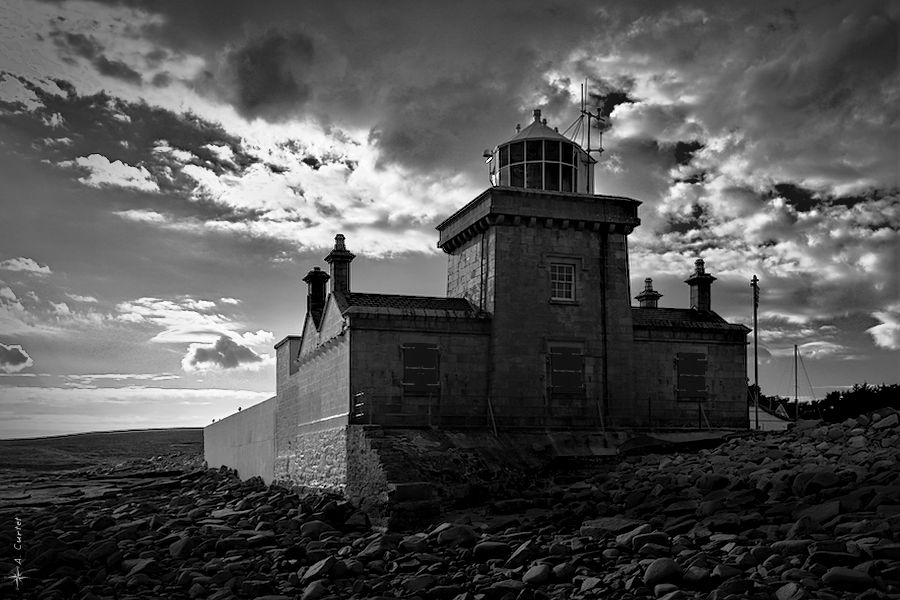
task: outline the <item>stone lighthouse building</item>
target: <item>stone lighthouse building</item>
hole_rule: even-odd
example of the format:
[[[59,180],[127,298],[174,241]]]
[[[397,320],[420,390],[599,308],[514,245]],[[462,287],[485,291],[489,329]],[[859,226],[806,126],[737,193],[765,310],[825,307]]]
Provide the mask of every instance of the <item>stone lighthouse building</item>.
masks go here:
[[[474,307],[490,316],[489,395],[497,413],[519,413],[524,424],[543,416],[545,425],[582,424],[635,424],[633,331],[628,282],[627,237],[640,222],[637,215],[639,202],[626,197],[593,195],[591,176],[594,160],[580,147],[544,124],[536,110],[533,122],[493,151],[494,179],[497,183],[439,225],[439,246],[449,254],[447,295],[467,299]]]
[[[207,428],[207,457],[211,464],[247,464],[246,474],[302,485],[337,488],[358,496],[389,488],[407,475],[389,464],[405,444],[396,437],[387,452],[383,436],[401,431],[430,438],[432,444],[461,444],[469,448],[505,443],[503,454],[521,456],[525,445],[560,449],[559,435],[577,447],[581,440],[601,438],[608,449],[635,433],[747,428],[745,326],[726,322],[712,310],[712,276],[699,258],[686,271],[690,303],[678,308],[663,308],[649,278],[633,306],[629,282],[628,236],[640,223],[637,199],[593,193],[593,157],[576,143],[547,126],[536,109],[532,123],[489,152],[492,185],[437,226],[439,246],[448,256],[446,297],[429,297],[359,292],[351,285],[352,241],[339,234],[323,268],[314,266],[306,275],[307,301],[301,330],[277,343],[277,396]],[[260,432],[252,440],[240,435],[249,430]],[[259,461],[260,447],[270,458]],[[403,455],[408,467],[416,458]]]

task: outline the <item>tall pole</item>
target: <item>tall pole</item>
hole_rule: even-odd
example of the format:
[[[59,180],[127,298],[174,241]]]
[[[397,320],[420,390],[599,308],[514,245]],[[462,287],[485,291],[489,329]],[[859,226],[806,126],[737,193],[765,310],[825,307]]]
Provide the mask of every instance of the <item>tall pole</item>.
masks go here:
[[[798,347],[795,343],[794,348],[794,364],[795,386],[795,422],[799,417],[799,407],[798,384]]]
[[[755,410],[755,428],[759,431],[759,395],[760,393],[758,371],[758,337],[759,339],[758,326],[759,281],[755,273],[751,280],[751,286],[753,290],[753,320],[754,342],[754,360]]]

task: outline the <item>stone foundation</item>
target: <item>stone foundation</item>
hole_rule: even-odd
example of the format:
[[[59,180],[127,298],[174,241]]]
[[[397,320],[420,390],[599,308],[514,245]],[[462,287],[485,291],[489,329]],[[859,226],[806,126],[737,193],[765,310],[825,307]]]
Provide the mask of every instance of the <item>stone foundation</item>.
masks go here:
[[[290,487],[313,488],[329,492],[344,493],[347,483],[347,425],[297,434],[287,441],[283,448],[277,455],[274,462],[274,483]]]
[[[401,528],[437,516],[442,509],[479,503],[494,497],[513,495],[528,486],[534,478],[543,475],[551,465],[569,461],[573,465],[582,460],[615,460],[624,448],[635,449],[713,441],[732,433],[726,430],[636,434],[629,431],[507,431],[495,436],[489,431],[388,428],[372,425],[343,425],[295,435],[287,446],[289,451],[279,454],[275,461],[275,482],[288,487],[323,490],[342,494],[368,514],[374,524]]]

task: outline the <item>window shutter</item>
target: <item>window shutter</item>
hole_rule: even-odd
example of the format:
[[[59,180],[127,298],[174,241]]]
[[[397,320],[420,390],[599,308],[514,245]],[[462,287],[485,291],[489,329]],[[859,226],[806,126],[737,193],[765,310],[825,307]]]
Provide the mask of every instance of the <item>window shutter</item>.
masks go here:
[[[439,388],[439,352],[437,344],[412,343],[401,346],[403,358],[403,385],[408,392],[419,392],[423,393],[432,392]]]
[[[679,353],[676,355],[677,383],[676,390],[679,398],[694,398],[707,396],[706,381],[707,359],[706,354],[698,353]]]

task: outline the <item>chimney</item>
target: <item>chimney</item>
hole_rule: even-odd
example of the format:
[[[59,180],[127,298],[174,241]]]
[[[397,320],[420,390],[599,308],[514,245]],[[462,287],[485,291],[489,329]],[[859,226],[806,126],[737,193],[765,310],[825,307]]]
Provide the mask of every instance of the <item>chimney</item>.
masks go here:
[[[306,283],[308,288],[307,301],[307,313],[311,315],[317,327],[318,327],[322,313],[324,309],[326,294],[326,283],[330,278],[328,274],[323,271],[318,267],[314,267],[302,280]]]
[[[711,283],[717,279],[705,272],[704,260],[698,258],[695,262],[695,271],[690,278],[684,281],[690,286],[690,300],[691,308],[700,311],[711,311]]]
[[[652,288],[652,278],[647,278],[644,280],[645,286],[642,292],[634,298],[639,301],[641,308],[658,308],[658,299],[663,296]]]
[[[535,123],[537,123],[541,122],[541,109],[534,109],[533,112],[533,118]]]
[[[335,244],[333,249],[324,260],[331,265],[331,292],[339,291],[346,294],[350,292],[350,263],[356,256],[348,251],[345,246],[345,237],[342,233],[335,236]]]

